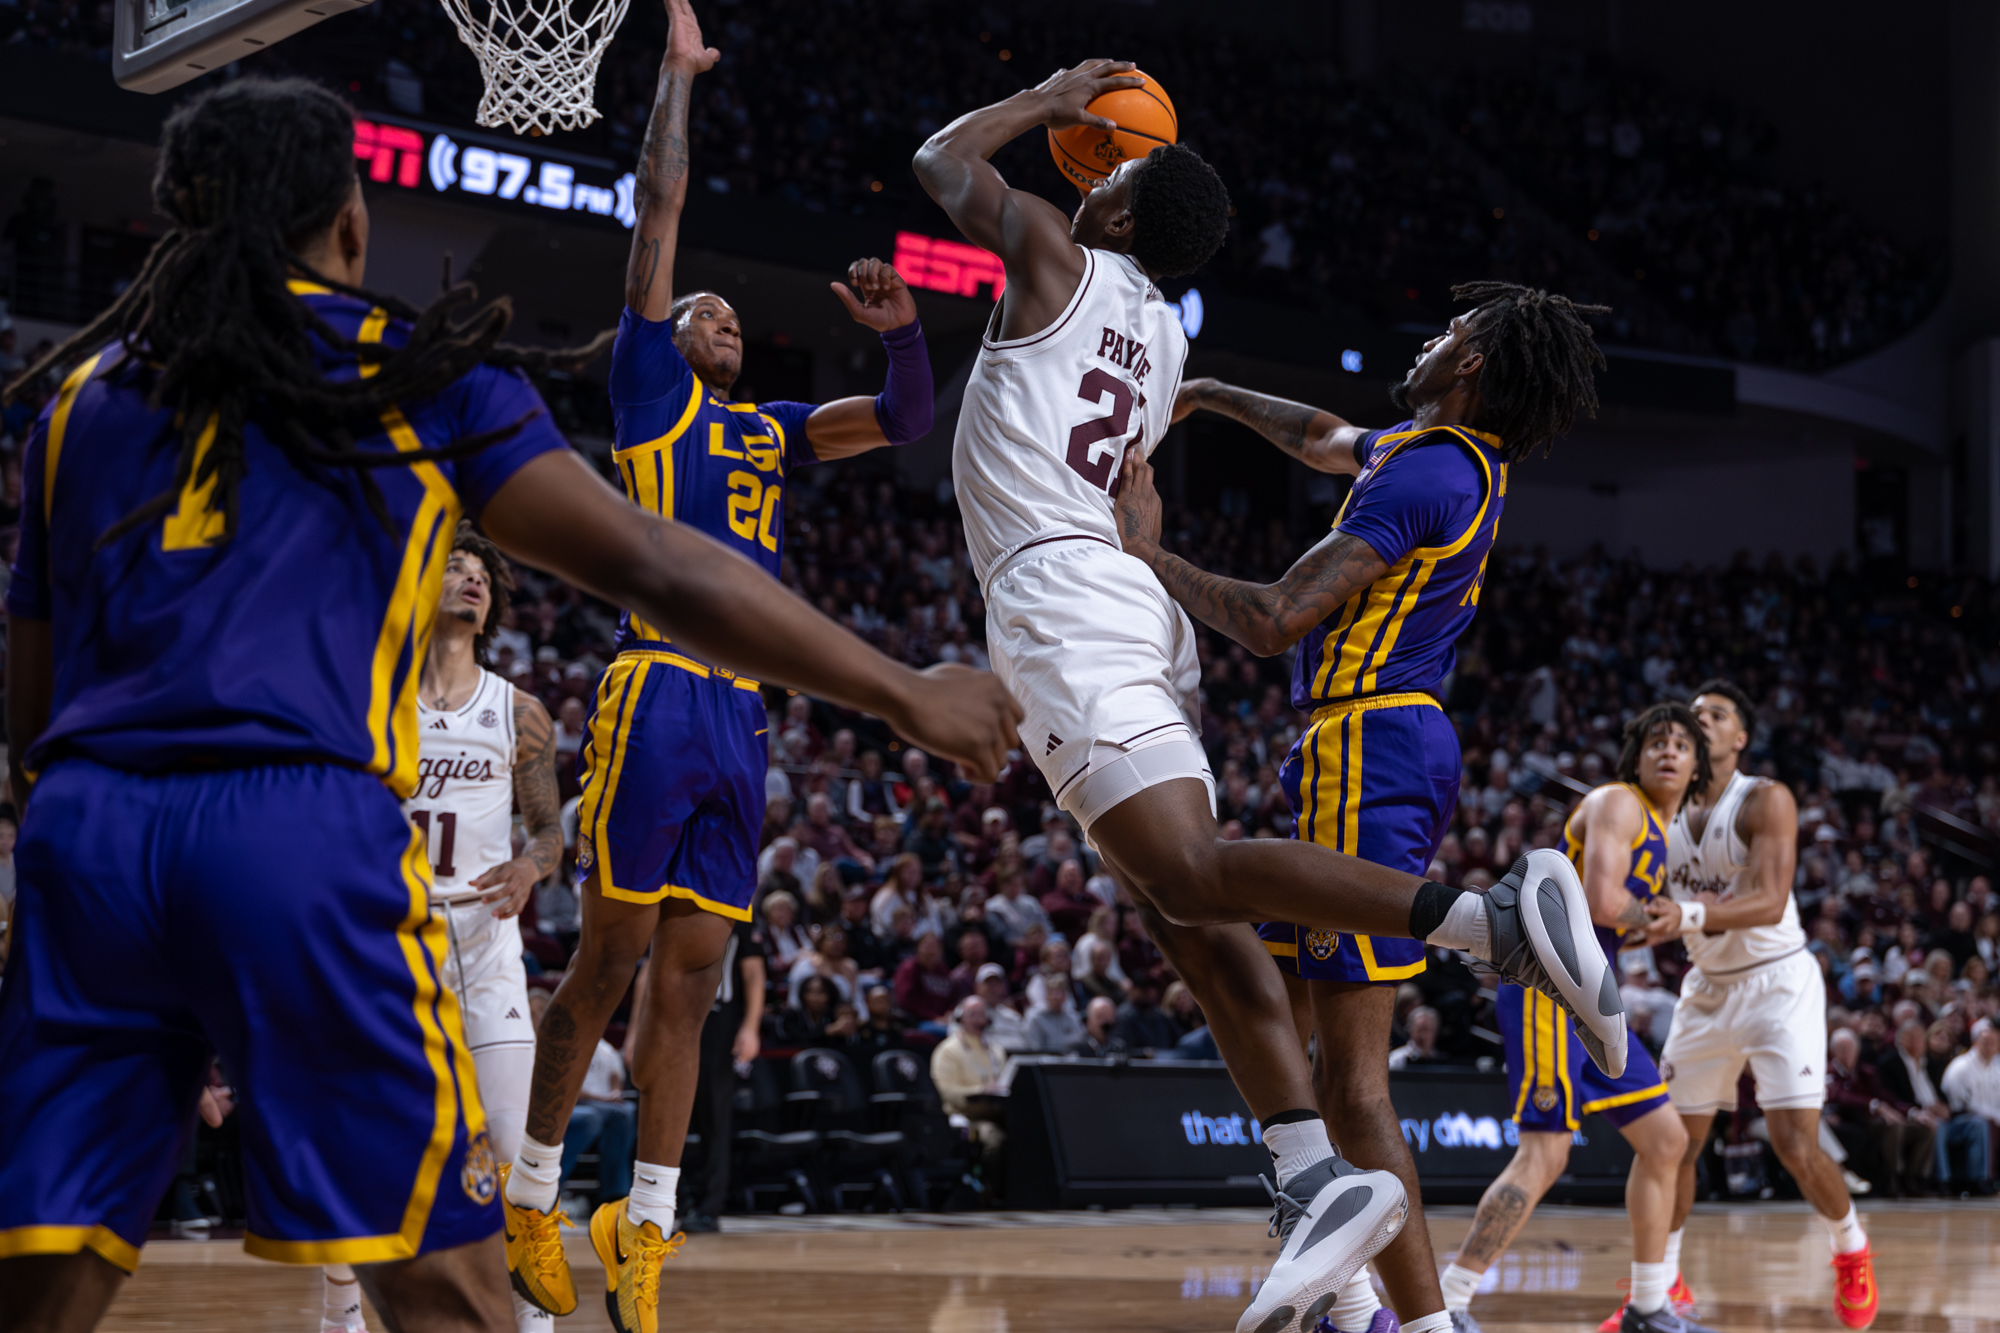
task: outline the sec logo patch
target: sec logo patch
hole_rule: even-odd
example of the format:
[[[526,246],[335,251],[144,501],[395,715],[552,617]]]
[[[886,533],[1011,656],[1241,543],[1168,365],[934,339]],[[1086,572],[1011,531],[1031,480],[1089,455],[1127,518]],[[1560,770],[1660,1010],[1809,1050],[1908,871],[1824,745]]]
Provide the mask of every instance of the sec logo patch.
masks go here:
[[[482,710],[478,716],[478,722],[482,727],[490,729],[498,725],[499,719],[496,711],[490,708]]]
[[[472,1136],[467,1147],[461,1173],[461,1185],[468,1197],[482,1206],[492,1203],[497,1193],[498,1175],[496,1158],[489,1136],[483,1130]]]
[[[1312,958],[1323,962],[1329,960],[1338,950],[1343,936],[1338,932],[1320,929],[1313,929],[1306,932],[1305,939],[1305,948]]]

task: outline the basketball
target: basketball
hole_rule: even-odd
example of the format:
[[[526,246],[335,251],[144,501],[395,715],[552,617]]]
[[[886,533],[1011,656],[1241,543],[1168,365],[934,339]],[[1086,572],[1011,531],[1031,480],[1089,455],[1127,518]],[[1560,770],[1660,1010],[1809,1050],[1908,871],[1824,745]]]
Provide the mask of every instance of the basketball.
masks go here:
[[[1053,160],[1065,176],[1086,192],[1102,182],[1126,159],[1143,157],[1155,148],[1177,142],[1178,124],[1173,104],[1160,83],[1136,69],[1132,73],[1145,81],[1141,87],[1120,89],[1100,95],[1088,104],[1088,112],[1112,120],[1117,128],[1108,131],[1084,124],[1048,132]]]

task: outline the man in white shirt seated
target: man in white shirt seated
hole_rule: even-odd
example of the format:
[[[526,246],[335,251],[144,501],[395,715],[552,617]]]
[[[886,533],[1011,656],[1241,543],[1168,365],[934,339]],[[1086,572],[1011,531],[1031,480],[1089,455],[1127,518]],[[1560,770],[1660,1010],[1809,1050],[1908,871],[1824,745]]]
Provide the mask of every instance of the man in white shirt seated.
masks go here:
[[[2000,1032],[1989,1019],[1980,1019],[1972,1027],[1973,1047],[1952,1061],[1943,1075],[1941,1091],[1955,1117],[1970,1115],[1978,1116],[1990,1133],[1993,1126],[2000,1125]],[[1989,1173],[1992,1159],[1989,1150],[1987,1161]]]
[[[1428,1006],[1419,1006],[1411,1011],[1408,1017],[1409,1042],[1389,1053],[1388,1066],[1391,1072],[1439,1060],[1436,1044],[1440,1026],[1440,1017],[1436,1010]]]
[[[1877,1061],[1877,1074],[1892,1096],[1918,1108],[1911,1118],[1920,1118],[1935,1130],[1935,1178],[1938,1189],[1948,1196],[1979,1185],[1987,1175],[1988,1137],[1985,1122],[1973,1114],[1954,1116],[1937,1085],[1943,1074],[1933,1080],[1925,1026],[1914,1018],[1906,1018],[1897,1028],[1893,1046]],[[1967,1168],[1955,1186],[1951,1170],[1952,1148],[1963,1148]]]
[[[1030,1049],[1025,1020],[1008,1002],[1008,978],[1001,964],[989,962],[980,966],[976,974],[976,993],[983,1003],[988,1022],[985,1032],[986,1040],[1004,1052],[1013,1053]]]

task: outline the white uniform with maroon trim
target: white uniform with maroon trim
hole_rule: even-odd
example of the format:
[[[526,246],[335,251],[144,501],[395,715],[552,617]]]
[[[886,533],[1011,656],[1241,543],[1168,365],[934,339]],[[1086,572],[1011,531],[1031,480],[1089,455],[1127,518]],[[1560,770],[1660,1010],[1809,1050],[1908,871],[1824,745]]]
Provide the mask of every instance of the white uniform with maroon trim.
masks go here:
[[[451,947],[443,975],[458,997],[498,1160],[512,1161],[524,1128],[535,1038],[528,1008],[519,918],[495,918],[492,905],[470,900],[480,892],[470,886],[475,877],[512,859],[513,770],[516,747],[512,684],[484,669],[468,703],[455,710],[434,710],[418,701],[419,782],[403,809],[424,832],[434,877],[433,910],[446,917]]]
[[[1084,249],[1085,272],[1067,307],[1049,327],[1028,337],[998,341],[998,307],[963,398],[954,445],[953,473],[971,560],[986,593],[988,647],[994,669],[1024,707],[1021,739],[1063,806],[1088,829],[1097,816],[1147,785],[1189,775],[1214,784],[1199,746],[1198,665],[1192,624],[1146,566],[1121,551],[1110,495],[1128,449],[1150,455],[1169,427],[1188,347],[1177,318],[1135,260],[1108,251]]]
[[[1691,934],[1682,937],[1694,966],[1685,979],[1661,1064],[1674,1105],[1683,1112],[1700,1114],[1735,1107],[1738,1078],[1746,1062],[1752,1071],[1759,1105],[1765,1109],[1816,1108],[1824,1104],[1827,1038],[1825,990],[1820,970],[1808,950],[1794,900],[1788,893],[1782,918],[1776,925],[1728,930],[1717,935]],[[1667,891],[1678,901],[1692,901],[1698,892],[1711,891],[1726,901],[1744,887],[1750,850],[1735,828],[1743,802],[1764,780],[1738,773],[1733,774],[1696,840],[1684,808],[1673,820],[1668,835]]]

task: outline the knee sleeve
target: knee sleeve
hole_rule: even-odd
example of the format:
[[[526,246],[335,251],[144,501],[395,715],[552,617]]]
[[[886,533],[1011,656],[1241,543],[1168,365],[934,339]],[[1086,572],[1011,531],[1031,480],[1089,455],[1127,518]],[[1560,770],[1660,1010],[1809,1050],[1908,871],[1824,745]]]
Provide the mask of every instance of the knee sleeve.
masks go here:
[[[1205,754],[1188,729],[1176,725],[1128,747],[1105,741],[1093,741],[1085,770],[1057,797],[1058,804],[1078,820],[1088,841],[1093,823],[1102,815],[1146,788],[1180,778],[1195,778],[1205,783],[1212,815],[1215,809],[1215,782]]]
[[[522,1143],[533,1075],[535,1050],[531,1045],[508,1044],[474,1051],[473,1055],[481,1098],[487,1116],[487,1127],[498,1161],[513,1162]]]

